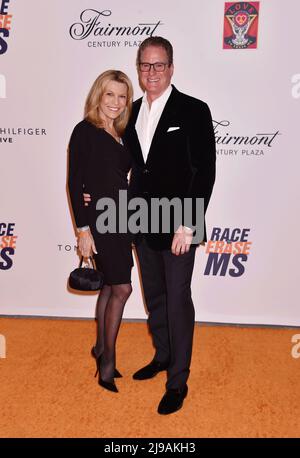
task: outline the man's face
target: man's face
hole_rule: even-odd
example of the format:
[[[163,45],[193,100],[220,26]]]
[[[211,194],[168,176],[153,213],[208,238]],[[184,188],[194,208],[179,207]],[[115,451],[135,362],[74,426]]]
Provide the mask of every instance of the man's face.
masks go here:
[[[143,72],[139,69],[138,71],[140,83],[143,88],[146,92],[148,97],[152,100],[154,100],[160,96],[167,88],[170,84],[174,69],[173,63],[170,66],[166,65],[164,71],[160,72],[156,71],[152,65],[149,71]],[[169,64],[166,50],[164,48],[155,46],[148,46],[142,51],[140,59],[140,63],[151,63],[149,64],[160,63]]]

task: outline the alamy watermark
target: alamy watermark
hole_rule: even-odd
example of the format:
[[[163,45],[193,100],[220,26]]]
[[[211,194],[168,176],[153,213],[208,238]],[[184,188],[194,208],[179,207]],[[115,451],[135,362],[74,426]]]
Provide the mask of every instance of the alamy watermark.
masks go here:
[[[4,335],[0,334],[0,358],[6,358],[6,339]]]
[[[291,91],[292,95],[293,98],[298,99],[300,98],[300,73],[296,74],[295,74],[291,77],[292,89]]]
[[[107,233],[130,233],[134,234],[143,233],[159,234],[164,233],[174,233],[181,226],[185,226],[193,231],[192,244],[198,244],[203,240],[204,234],[204,198],[182,198],[176,197],[169,199],[165,197],[161,198],[155,198],[153,197],[148,200],[140,197],[135,197],[128,200],[127,195],[127,190],[120,190],[117,204],[113,198],[107,197],[100,198],[96,204],[96,210],[100,210],[101,214],[97,217],[96,224],[97,231],[102,234]]]
[[[296,344],[294,345],[293,346],[291,352],[291,356],[296,359],[299,358],[300,358],[300,334],[297,334],[293,335],[291,340],[293,344],[294,343]]]

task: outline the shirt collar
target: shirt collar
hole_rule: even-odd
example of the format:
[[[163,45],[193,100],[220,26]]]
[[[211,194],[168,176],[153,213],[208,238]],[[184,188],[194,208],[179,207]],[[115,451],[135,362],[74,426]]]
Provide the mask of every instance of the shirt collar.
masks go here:
[[[152,102],[152,107],[155,103],[155,105],[162,105],[166,103],[172,91],[172,85],[170,84],[164,92],[156,99]],[[146,105],[148,108],[149,110],[149,106],[147,98],[147,93],[145,92],[142,99],[142,103],[146,103]]]

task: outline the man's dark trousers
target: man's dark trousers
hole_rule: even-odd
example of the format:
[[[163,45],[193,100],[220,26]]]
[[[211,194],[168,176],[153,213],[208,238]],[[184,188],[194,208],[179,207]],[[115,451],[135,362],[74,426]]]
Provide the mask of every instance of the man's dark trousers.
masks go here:
[[[195,313],[191,295],[191,280],[193,271],[196,246],[191,246],[189,252],[178,256],[174,255],[169,249],[156,250],[150,247],[144,236],[136,246],[142,278],[144,295],[149,313],[148,323],[156,352],[154,358],[155,360],[163,363],[168,361],[168,375],[166,389],[173,389],[182,388],[188,380],[192,349]]]

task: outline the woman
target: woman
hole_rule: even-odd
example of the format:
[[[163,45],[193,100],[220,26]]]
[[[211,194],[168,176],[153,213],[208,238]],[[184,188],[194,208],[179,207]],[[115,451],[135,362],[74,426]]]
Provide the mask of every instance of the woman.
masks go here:
[[[90,91],[86,102],[84,120],[75,126],[70,140],[69,151],[69,178],[68,183],[72,206],[78,232],[78,248],[83,257],[88,258],[93,252],[97,268],[104,274],[104,285],[99,295],[96,308],[97,326],[97,339],[96,344],[92,349],[92,355],[96,360],[99,377],[99,383],[102,387],[114,392],[118,392],[113,377],[122,377],[115,367],[115,346],[125,304],[132,290],[131,285],[131,271],[133,264],[131,245],[131,237],[129,233],[98,233],[96,226],[96,220],[99,215],[96,206],[98,199],[105,197],[113,199],[116,205],[116,214],[118,214],[118,199],[120,190],[127,190],[128,186],[127,175],[131,167],[131,157],[129,152],[123,144],[121,138],[127,124],[131,112],[133,92],[132,85],[129,79],[122,71],[108,70],[101,74],[94,83]],[[82,197],[83,189],[93,197],[91,204],[86,208]]]

